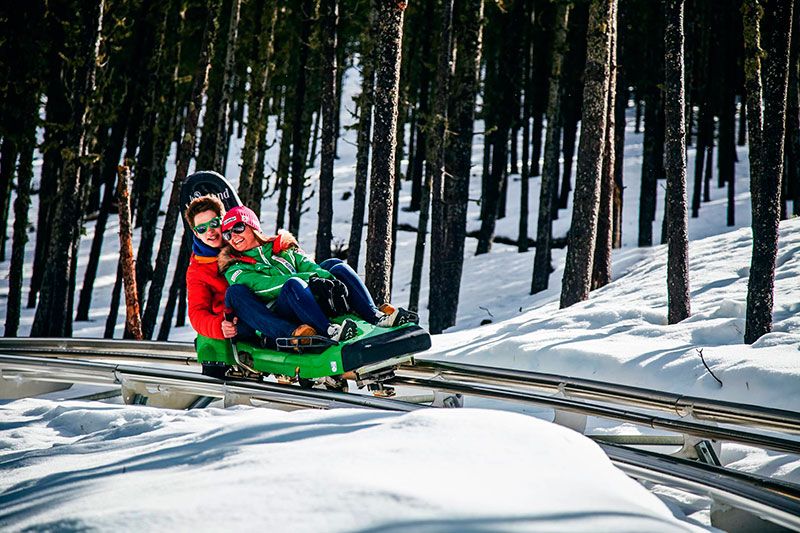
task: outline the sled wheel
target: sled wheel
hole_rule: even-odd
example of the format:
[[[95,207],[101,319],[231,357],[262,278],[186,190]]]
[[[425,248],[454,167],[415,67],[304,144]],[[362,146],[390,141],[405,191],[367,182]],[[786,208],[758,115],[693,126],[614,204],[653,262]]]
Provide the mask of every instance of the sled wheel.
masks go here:
[[[347,380],[340,377],[333,377],[327,379],[325,383],[325,389],[340,392],[348,392],[349,387]]]

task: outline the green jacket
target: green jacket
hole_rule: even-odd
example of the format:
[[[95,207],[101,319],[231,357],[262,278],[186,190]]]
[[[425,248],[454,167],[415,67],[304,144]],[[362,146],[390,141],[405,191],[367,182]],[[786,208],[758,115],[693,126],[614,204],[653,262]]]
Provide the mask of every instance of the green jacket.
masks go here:
[[[271,302],[276,300],[284,283],[291,278],[297,278],[307,281],[314,275],[324,278],[332,278],[332,275],[308,258],[296,248],[285,249],[276,254],[272,252],[274,241],[236,255],[232,254],[228,251],[221,251],[219,261],[220,268],[230,285],[239,284],[247,286],[260,298],[266,302]]]

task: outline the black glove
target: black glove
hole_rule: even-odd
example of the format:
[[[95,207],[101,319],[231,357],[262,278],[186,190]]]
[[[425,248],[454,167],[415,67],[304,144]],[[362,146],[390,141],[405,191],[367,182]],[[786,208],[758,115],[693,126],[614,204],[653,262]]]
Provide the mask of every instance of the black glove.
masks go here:
[[[315,276],[309,279],[308,284],[310,290],[323,311],[328,316],[333,317],[348,313],[350,309],[348,302],[348,297],[349,293],[346,285],[337,279],[327,279]]]

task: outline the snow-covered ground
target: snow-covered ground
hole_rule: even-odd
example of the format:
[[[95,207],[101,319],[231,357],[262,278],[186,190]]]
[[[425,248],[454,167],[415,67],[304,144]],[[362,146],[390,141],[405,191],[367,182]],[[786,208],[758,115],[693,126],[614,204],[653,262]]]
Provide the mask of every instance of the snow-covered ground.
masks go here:
[[[426,410],[403,414],[356,410],[282,412],[247,408],[211,409],[184,412],[77,402],[58,405],[39,400],[22,400],[0,407],[0,500],[0,526],[5,530],[81,531],[85,530],[280,531],[689,531],[703,528],[677,520],[663,502],[615,468],[597,445],[572,431],[519,414],[477,410]]]
[[[65,403],[39,399],[0,403],[0,525],[5,528],[112,529],[176,528],[201,530],[266,525],[279,529],[382,530],[665,530],[690,527],[687,522],[677,523],[664,505],[612,467],[598,447],[579,435],[524,415],[465,409],[399,415],[358,411],[282,413],[246,408],[185,413],[80,402]],[[468,238],[457,325],[435,339],[429,357],[563,374],[796,411],[800,410],[800,253],[800,219],[782,223],[775,293],[774,331],[750,347],[742,343],[751,242],[747,149],[738,148],[736,226],[725,227],[726,192],[713,186],[711,203],[703,203],[699,219],[690,219],[692,318],[674,326],[666,323],[666,247],[636,248],[642,136],[629,129],[626,138],[623,249],[614,251],[613,282],[570,309],[557,309],[565,250],[555,250],[550,290],[529,296],[534,251],[520,254],[515,247],[495,244],[490,254],[474,256],[476,241]],[[113,219],[107,230],[89,321],[76,323],[74,336],[102,337],[116,271],[118,226]],[[343,197],[352,190],[355,158],[354,131],[343,131],[336,167],[334,241],[347,242],[353,201]],[[721,459],[731,466],[800,483],[800,459],[726,444]],[[400,231],[392,300],[404,306],[408,300],[415,234]],[[507,217],[498,221],[497,234],[516,238],[519,207],[519,176],[510,176]],[[300,241],[310,251],[314,247],[317,205],[313,195],[301,224]],[[642,428],[593,421],[594,433],[638,433]],[[78,277],[81,281],[95,225],[88,223],[79,254]],[[234,140],[226,174],[236,185],[242,140]],[[535,233],[540,179],[531,178],[530,235]],[[275,227],[275,197],[264,199],[261,220],[266,229]],[[659,242],[664,191],[659,183],[654,242]],[[357,75],[351,70],[346,77],[344,105],[357,90]],[[555,224],[555,235],[564,236],[572,214],[568,207]],[[172,329],[171,340],[191,340],[194,331],[189,326]],[[427,318],[427,260],[420,301],[423,325]],[[483,138],[477,135],[474,150],[475,173],[480,171]],[[23,310],[20,335],[29,334],[33,310]],[[25,303],[33,249],[28,244],[23,299]],[[5,317],[7,283],[0,280],[0,316]],[[470,203],[469,229],[479,226],[477,204]],[[402,211],[399,220],[416,226],[418,214]],[[474,174],[470,198],[480,197],[480,175]],[[410,186],[404,182],[399,205],[409,204]],[[721,387],[705,369],[699,351],[721,383]],[[694,149],[690,147],[688,176],[693,176]],[[7,279],[8,262],[0,263],[0,278]],[[693,517],[707,524],[707,508]],[[353,122],[348,109],[343,110],[342,124]],[[266,159],[277,161],[277,142]],[[121,313],[116,335],[123,333]],[[676,501],[661,491],[662,500]]]

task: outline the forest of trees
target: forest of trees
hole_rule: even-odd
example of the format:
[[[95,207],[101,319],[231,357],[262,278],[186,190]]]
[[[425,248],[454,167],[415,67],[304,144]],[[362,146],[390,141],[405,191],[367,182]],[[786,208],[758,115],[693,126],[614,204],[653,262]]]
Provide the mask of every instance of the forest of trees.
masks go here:
[[[667,284],[670,324],[689,317],[687,218],[699,217],[712,195],[728,197],[727,225],[734,225],[736,147],[749,144],[754,244],[747,299],[746,343],[770,331],[779,220],[800,214],[800,17],[794,0],[399,0],[33,0],[0,5],[0,261],[10,261],[5,336],[18,335],[21,308],[36,309],[31,336],[70,336],[75,322],[88,319],[106,226],[119,209],[119,164],[131,168],[130,217],[140,234],[134,253],[136,292],[144,337],[166,339],[172,324],[185,324],[185,269],[190,254],[189,239],[173,248],[181,209],[178,192],[193,160],[197,169],[223,170],[229,158],[241,158],[238,195],[259,214],[263,201],[277,206],[277,219],[263,224],[297,233],[313,190],[319,202],[317,242],[305,244],[318,261],[337,253],[355,267],[366,256],[366,283],[378,302],[390,300],[399,209],[419,213],[410,307],[418,308],[424,253],[430,256],[429,326],[435,334],[455,324],[466,239],[477,239],[477,254],[491,253],[497,221],[506,216],[508,201],[521,204],[516,242],[521,253],[533,248],[531,293],[548,288],[553,247],[568,247],[560,305],[571,306],[611,280],[611,249],[621,246],[622,191],[626,181],[641,180],[637,244],[653,246],[653,223],[662,223],[662,242],[669,245]],[[354,109],[357,147],[351,232],[344,248],[332,249],[333,170],[344,128],[341,109]],[[622,155],[629,120],[644,139],[641,175],[624,175]],[[124,294],[121,260],[105,334],[112,337]],[[96,225],[86,268],[78,277],[77,247],[87,224]],[[360,90],[353,102],[343,101],[343,76],[350,68],[358,71]],[[572,221],[567,238],[553,234],[552,221],[572,202]],[[467,233],[467,206],[480,200],[480,230]],[[479,133],[485,138],[482,167],[472,168],[472,144]],[[508,198],[509,175],[520,174],[522,198]],[[664,221],[656,221],[657,188],[667,190]],[[469,198],[471,173],[480,175],[481,198]],[[265,161],[270,139],[280,144],[277,164]],[[536,228],[528,219],[528,197],[540,205]],[[696,146],[695,173],[687,175],[687,146]],[[32,272],[27,300],[23,301],[23,271]],[[229,149],[233,136],[244,138],[241,154]],[[171,147],[176,146],[175,175],[167,172]],[[398,202],[400,187],[410,190],[410,204]],[[170,195],[167,213],[158,212],[163,193]],[[166,280],[169,262],[178,263],[174,279]],[[541,175],[541,190],[531,190],[529,180]],[[312,182],[310,168],[319,166],[319,182]],[[25,264],[25,249],[32,250],[32,264]]]

